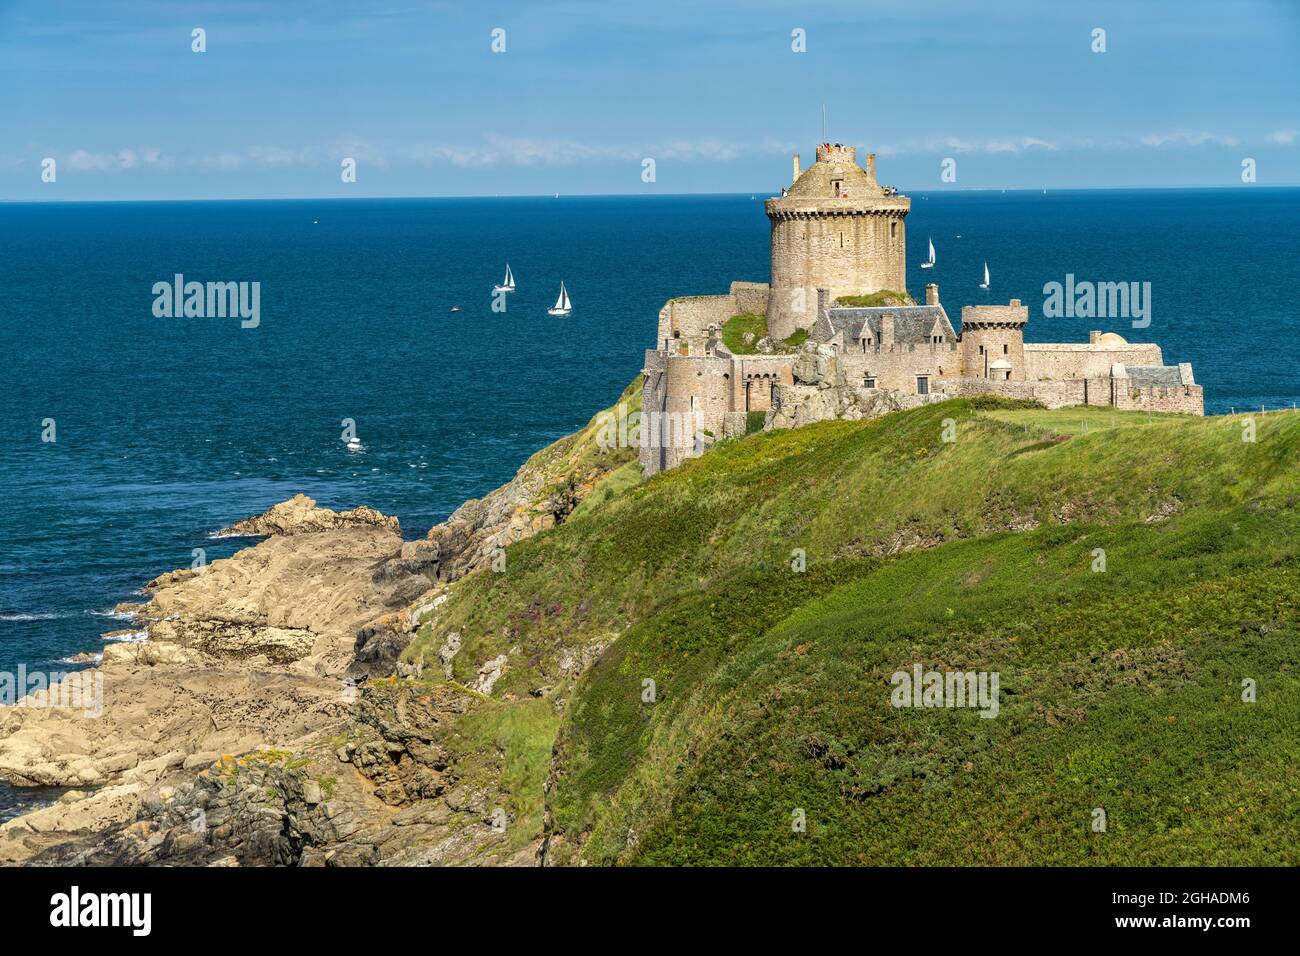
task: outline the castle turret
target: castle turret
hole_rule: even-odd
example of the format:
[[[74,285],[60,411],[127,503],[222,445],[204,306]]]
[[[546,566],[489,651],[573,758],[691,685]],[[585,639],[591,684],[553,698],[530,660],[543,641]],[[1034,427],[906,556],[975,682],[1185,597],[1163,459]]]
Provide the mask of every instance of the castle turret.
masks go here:
[[[961,373],[964,378],[990,379],[996,381],[1025,381],[1025,368],[1023,331],[1028,319],[1028,308],[1017,299],[1011,299],[1007,306],[967,306],[962,309],[962,326],[960,334]]]
[[[800,328],[808,329],[816,322],[817,289],[826,289],[832,305],[838,296],[866,294],[884,289],[903,291],[906,285],[904,218],[910,209],[910,200],[880,186],[875,179],[875,154],[867,155],[865,168],[858,165],[854,147],[823,143],[816,148],[816,162],[800,174],[795,162],[796,179],[784,196],[767,200],[765,206],[771,225],[771,284],[768,305],[768,331],[775,340],[784,339]]]

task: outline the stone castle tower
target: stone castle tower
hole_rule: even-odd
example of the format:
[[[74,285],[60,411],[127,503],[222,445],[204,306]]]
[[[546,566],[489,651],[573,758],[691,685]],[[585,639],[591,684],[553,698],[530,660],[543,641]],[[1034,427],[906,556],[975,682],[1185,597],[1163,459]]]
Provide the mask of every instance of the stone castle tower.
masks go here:
[[[865,168],[858,166],[854,147],[821,143],[816,149],[816,162],[801,173],[797,153],[793,159],[794,180],[783,196],[766,200],[765,209],[771,224],[771,282],[768,306],[768,329],[773,340],[783,340],[800,328],[809,329],[817,320],[817,289],[826,289],[832,304],[837,296],[864,294],[886,289],[904,291],[906,282],[904,219],[910,209],[910,200],[878,185],[875,176],[875,154],[868,154]]]
[[[1017,299],[1011,299],[1009,305],[966,306],[962,308],[961,351],[961,373],[964,378],[1000,381],[1026,381],[1025,351],[1023,333],[1028,320],[1028,308]]]

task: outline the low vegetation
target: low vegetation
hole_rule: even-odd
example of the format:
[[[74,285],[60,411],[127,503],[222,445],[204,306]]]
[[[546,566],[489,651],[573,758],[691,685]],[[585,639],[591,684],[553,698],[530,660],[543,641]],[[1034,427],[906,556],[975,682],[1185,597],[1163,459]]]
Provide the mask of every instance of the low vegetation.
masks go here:
[[[406,654],[432,656],[450,629],[463,637],[453,677],[467,683],[478,664],[501,653],[512,660],[475,732],[508,768],[514,811],[533,837],[550,811],[550,862],[657,864],[1224,864],[1300,862],[1300,632],[1299,414],[1255,415],[1256,442],[1244,442],[1238,420],[1079,409],[1049,410],[983,399],[947,401],[865,422],[834,422],[746,436],[648,481],[615,472],[562,526],[509,548],[505,573],[478,572],[466,579]],[[988,720],[976,710],[890,707],[891,674],[915,665],[1000,674],[1000,713]],[[563,677],[582,656],[599,657],[575,686]]]
[[[766,316],[750,313],[742,313],[733,316],[725,322],[722,328],[722,340],[727,349],[734,354],[752,354],[757,352],[756,344],[768,335]]]
[[[917,304],[906,291],[880,290],[869,294],[841,296],[836,299],[836,304],[842,306],[853,307],[911,306]]]
[[[733,355],[760,354],[759,343],[768,338],[767,316],[748,313],[742,313],[734,316],[722,326],[722,342]],[[808,330],[799,329],[786,339],[773,343],[769,341],[769,353],[778,354],[786,354],[796,352],[808,338]]]

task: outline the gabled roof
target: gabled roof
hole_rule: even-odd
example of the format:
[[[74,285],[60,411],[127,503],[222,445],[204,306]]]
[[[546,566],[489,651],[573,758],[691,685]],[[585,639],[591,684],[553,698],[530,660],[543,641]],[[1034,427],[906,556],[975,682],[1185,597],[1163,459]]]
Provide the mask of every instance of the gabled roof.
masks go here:
[[[816,323],[810,333],[810,337],[817,341],[828,341],[843,332],[845,342],[857,342],[863,338],[863,328],[868,329],[874,342],[879,343],[881,319],[884,315],[893,315],[894,343],[909,345],[929,344],[932,335],[943,334],[948,342],[956,341],[956,334],[942,305],[919,305],[914,306],[860,307],[837,307],[829,309]]]

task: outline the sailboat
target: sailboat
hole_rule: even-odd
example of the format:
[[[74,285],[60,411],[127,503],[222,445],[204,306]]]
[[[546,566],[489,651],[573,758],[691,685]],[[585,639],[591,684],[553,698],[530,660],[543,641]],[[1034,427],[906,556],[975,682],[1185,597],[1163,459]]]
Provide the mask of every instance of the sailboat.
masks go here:
[[[933,268],[936,260],[935,255],[935,249],[933,245],[932,239],[929,240],[929,258],[927,262],[921,264],[921,269],[926,269]]]
[[[987,262],[984,262],[984,281],[980,284],[979,288],[987,290],[990,284],[990,277]]]
[[[554,306],[548,310],[548,314],[554,316],[566,316],[570,314],[572,308],[571,303],[562,280],[559,295]]]
[[[502,283],[494,287],[493,293],[507,293],[515,291],[515,281],[509,264],[507,262],[504,279]]]

